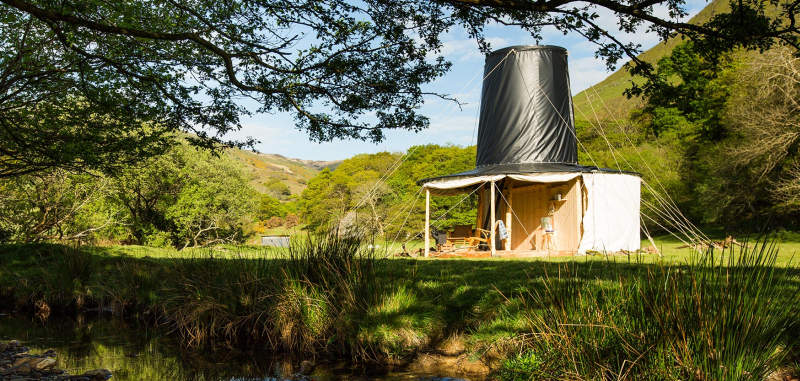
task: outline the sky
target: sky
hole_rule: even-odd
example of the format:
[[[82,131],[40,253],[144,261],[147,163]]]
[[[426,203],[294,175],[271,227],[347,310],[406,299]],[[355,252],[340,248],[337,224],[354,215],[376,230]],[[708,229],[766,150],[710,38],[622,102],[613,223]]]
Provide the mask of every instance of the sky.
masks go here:
[[[434,97],[428,97],[419,112],[430,119],[430,128],[418,133],[403,131],[388,131],[383,142],[377,144],[352,140],[339,140],[322,144],[309,141],[307,134],[295,128],[292,116],[288,114],[257,114],[243,119],[241,130],[226,136],[235,139],[252,137],[261,142],[254,146],[258,152],[278,154],[288,157],[312,160],[342,160],[360,153],[372,153],[384,151],[401,152],[414,145],[425,144],[452,144],[464,146],[474,144],[477,132],[478,114],[484,59],[475,40],[471,39],[463,29],[452,29],[445,37],[442,55],[453,64],[449,72],[434,82],[427,84],[423,90],[452,95],[465,105],[460,108],[453,103]],[[573,95],[601,81],[611,73],[602,60],[594,57],[595,45],[576,34],[565,35],[553,28],[543,30],[539,45],[558,45],[566,48],[568,52],[570,78]],[[494,49],[515,45],[538,44],[529,34],[514,27],[492,26],[486,29],[486,36]],[[622,41],[640,43],[644,50],[658,44],[658,37],[653,33],[624,34],[618,31],[616,37]],[[708,3],[703,0],[686,0],[686,8],[689,14],[683,21],[697,14]],[[616,31],[616,17],[608,12],[600,14],[600,25]],[[656,9],[656,14],[665,17],[667,11]]]

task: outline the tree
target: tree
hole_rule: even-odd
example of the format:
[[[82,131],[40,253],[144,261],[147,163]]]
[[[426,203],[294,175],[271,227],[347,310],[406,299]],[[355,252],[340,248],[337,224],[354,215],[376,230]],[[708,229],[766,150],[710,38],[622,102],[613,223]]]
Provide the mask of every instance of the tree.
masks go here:
[[[316,141],[344,137],[381,141],[384,129],[399,128],[421,130],[428,121],[416,112],[424,94],[419,86],[438,77],[450,66],[441,59],[431,61],[427,59],[428,47],[438,45],[438,35],[446,28],[419,17],[422,5],[409,10],[372,4],[364,8],[344,0],[223,2],[193,1],[167,1],[163,2],[43,1],[4,0],[0,4],[0,60],[0,176],[11,176],[56,166],[114,170],[117,164],[156,154],[151,149],[164,147],[169,131],[192,131],[191,141],[204,147],[240,143],[222,140],[223,134],[239,128],[240,114],[281,111],[294,113],[298,125]],[[252,111],[236,103],[240,97],[255,99],[260,106]]]
[[[386,238],[408,239],[421,232],[424,219],[424,204],[419,197],[421,188],[415,182],[424,178],[454,173],[474,168],[475,149],[450,146],[425,145],[411,147],[405,155],[382,153],[357,155],[344,161],[333,171],[326,169],[310,180],[308,187],[301,195],[299,202],[301,214],[310,229],[320,230],[340,221],[357,223]],[[435,226],[441,228],[451,227],[456,224],[474,224],[476,196],[459,204],[464,195],[433,198],[431,209],[436,221]]]
[[[125,210],[128,223],[129,232],[133,241],[139,244],[146,244],[149,236],[157,232],[170,232],[175,230],[174,223],[166,215],[166,210],[175,203],[180,193],[188,180],[186,172],[182,172],[182,168],[188,167],[187,160],[192,159],[187,155],[183,155],[187,148],[180,144],[161,155],[151,158],[136,166],[127,167],[114,175],[112,184],[114,191],[111,200]]]
[[[735,73],[736,85],[724,109],[724,121],[731,129],[732,135],[720,148],[712,169],[719,173],[715,182],[707,186],[707,195],[703,198],[714,212],[712,216],[728,224],[742,223],[769,216],[772,224],[797,229],[800,216],[800,138],[800,60],[789,49],[771,49],[762,55],[751,56]]]
[[[277,199],[263,193],[260,197],[256,218],[259,220],[267,220],[272,217],[285,217],[287,213],[287,208]]]
[[[174,245],[178,247],[197,246],[223,242],[237,242],[242,239],[242,227],[256,211],[256,194],[235,161],[225,155],[215,156],[210,152],[192,147],[185,142],[171,149],[166,154],[147,160],[143,165],[128,168],[114,178],[114,192],[111,202],[119,203],[127,212],[125,218],[131,234],[136,242],[142,244]]]
[[[430,144],[410,147],[404,162],[387,182],[394,191],[390,201],[393,206],[387,229],[390,238],[410,239],[423,231],[425,210],[424,205],[424,196],[416,182],[423,179],[466,171],[475,168],[475,147],[443,146]],[[462,194],[451,196],[437,196],[431,198],[431,224],[433,229],[445,230],[455,225],[474,224],[476,220],[477,193],[460,202],[468,194]],[[399,211],[404,211],[408,216],[399,215]]]
[[[727,135],[726,126],[721,122],[724,105],[730,94],[730,79],[725,76],[732,64],[732,59],[728,56],[711,61],[704,57],[693,43],[687,42],[675,47],[671,53],[659,60],[656,72],[642,87],[647,104],[639,113],[639,117],[645,116],[649,119],[646,124],[655,137],[667,132],[678,134],[684,138],[696,138],[702,142],[719,141]]]
[[[599,25],[600,11],[611,11],[617,18],[616,26],[623,32],[634,33],[645,31],[655,31],[663,41],[680,34],[699,44],[708,57],[713,57],[738,47],[749,49],[766,49],[778,43],[800,49],[800,35],[796,20],[799,3],[788,1],[773,1],[766,7],[763,2],[755,0],[730,1],[730,11],[716,14],[703,24],[698,25],[677,20],[688,15],[684,0],[639,0],[627,1],[605,0],[561,0],[539,1],[517,0],[440,0],[445,4],[451,5],[456,16],[484,46],[485,41],[481,39],[483,27],[491,22],[509,26],[516,26],[528,31],[539,41],[543,27],[552,26],[565,33],[576,32],[597,46],[596,55],[605,59],[609,68],[613,68],[619,59],[625,57],[630,58],[634,74],[648,74],[654,67],[639,59],[641,44],[621,42],[614,31]],[[662,13],[657,10],[658,5],[667,11]],[[634,85],[633,93],[637,93],[640,89]]]
[[[207,245],[219,243],[237,243],[243,240],[243,225],[251,220],[255,207],[256,194],[247,181],[242,170],[231,160],[224,156],[212,159],[210,154],[204,158],[194,149],[189,147],[191,157],[200,156],[200,160],[189,160],[186,167],[182,168],[182,172],[188,179],[174,203],[166,209],[165,216],[170,219],[175,227],[173,234],[176,242],[182,244],[182,247]]]
[[[681,182],[667,181],[671,197],[698,223],[752,231],[767,221],[776,226],[796,228],[800,206],[797,195],[800,141],[799,121],[800,109],[800,64],[792,49],[777,47],[759,54],[742,50],[720,57],[715,61],[707,60],[692,43],[679,46],[668,56],[659,61],[656,80],[662,84],[645,83],[647,105],[637,112],[646,132],[666,151],[656,166],[659,177],[677,172]],[[673,162],[668,157],[676,154],[681,158],[670,168],[657,169],[663,163]]]
[[[113,228],[122,222],[119,211],[102,204],[102,200],[107,196],[110,181],[101,177],[85,174],[74,174],[61,170],[51,170],[17,177],[0,182],[0,240],[23,242],[35,242],[47,240],[88,240],[94,235],[104,230]]]
[[[682,0],[544,0],[471,0],[401,1],[371,0],[356,3],[346,0],[165,1],[161,2],[133,1],[118,2],[74,0],[0,0],[0,176],[12,176],[53,167],[114,169],[122,162],[134,162],[163,150],[172,131],[193,131],[192,142],[206,147],[250,142],[225,141],[224,134],[239,128],[239,115],[255,112],[288,111],[295,116],[297,127],[307,132],[312,140],[321,141],[342,138],[382,141],[385,129],[423,130],[429,121],[417,111],[426,94],[421,87],[442,75],[451,65],[436,55],[442,48],[441,36],[455,26],[464,26],[485,52],[490,48],[482,29],[496,23],[521,28],[540,40],[542,28],[549,25],[565,32],[576,32],[598,45],[597,52],[611,68],[625,55],[632,60],[634,73],[647,73],[653,68],[636,58],[641,46],[623,42],[597,23],[600,10],[612,11],[618,19],[617,25],[625,32],[656,31],[663,40],[678,34],[692,38],[709,56],[739,46],[759,50],[780,42],[798,48],[796,2],[774,2],[769,9],[756,0],[731,1],[731,12],[718,14],[701,26],[674,20],[687,14]],[[251,111],[236,102],[241,98],[255,99],[259,106]],[[662,16],[655,6],[665,6],[667,16]]]
[[[264,183],[265,187],[267,191],[271,196],[282,200],[286,200],[291,195],[291,191],[289,187],[279,178],[270,178],[270,180]]]

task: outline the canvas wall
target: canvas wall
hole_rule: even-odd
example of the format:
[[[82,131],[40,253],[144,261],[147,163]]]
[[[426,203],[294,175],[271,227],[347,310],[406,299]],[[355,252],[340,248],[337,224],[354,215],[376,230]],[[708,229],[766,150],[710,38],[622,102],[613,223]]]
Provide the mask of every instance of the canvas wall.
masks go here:
[[[612,252],[623,250],[634,251],[640,248],[640,196],[641,179],[637,176],[627,174],[609,173],[588,173],[582,175],[585,192],[587,196],[583,221],[583,233],[578,252],[583,253],[589,250]]]

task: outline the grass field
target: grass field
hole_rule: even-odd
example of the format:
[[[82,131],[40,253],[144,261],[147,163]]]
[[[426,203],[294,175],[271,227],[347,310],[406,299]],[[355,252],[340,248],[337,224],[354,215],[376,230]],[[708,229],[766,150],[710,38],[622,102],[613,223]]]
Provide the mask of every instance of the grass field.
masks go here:
[[[512,259],[502,258],[485,259],[485,260],[518,261],[574,262],[589,261],[602,261],[647,263],[684,264],[697,258],[701,253],[689,248],[678,238],[668,235],[653,237],[661,256],[650,254],[639,254],[627,256],[618,254],[612,255],[592,255],[569,257],[535,258],[516,258]],[[773,234],[772,241],[776,246],[778,254],[774,265],[784,267],[800,267],[800,234],[791,232],[782,232]],[[413,252],[423,247],[421,240],[408,242],[406,246],[408,251]],[[739,242],[752,246],[756,238],[740,237]],[[713,234],[709,237],[715,241],[722,241],[727,237],[723,234]],[[399,244],[384,244],[383,247],[391,247],[393,252],[399,251]],[[645,248],[652,245],[647,239],[641,241],[641,247]],[[433,259],[438,261],[442,259]]]
[[[325,238],[302,242],[288,251],[230,246],[182,251],[131,246],[72,248],[55,245],[9,246],[0,247],[0,295],[21,308],[40,312],[43,303],[55,311],[72,311],[94,306],[109,306],[121,314],[153,321],[171,328],[187,346],[220,345],[267,348],[272,350],[373,362],[395,361],[438,350],[444,343],[456,341],[471,358],[490,364],[496,377],[504,379],[758,379],[779,368],[797,371],[799,269],[790,263],[800,244],[787,235],[778,247],[751,242],[748,247],[700,258],[670,239],[658,238],[665,256],[593,256],[547,259],[427,259],[385,258],[380,248],[371,251],[363,241]]]
[[[148,257],[153,258],[188,258],[193,257],[204,258],[209,257],[234,259],[245,258],[279,257],[283,255],[284,250],[276,248],[270,248],[257,245],[244,245],[240,246],[228,245],[219,246],[212,248],[191,248],[180,251],[170,248],[160,248],[132,245],[116,246],[86,248],[102,256],[118,256],[140,258]],[[569,257],[537,258],[485,258],[481,260],[518,261],[547,261],[552,262],[601,261],[652,263],[684,264],[698,257],[700,253],[687,247],[682,241],[675,237],[667,235],[654,237],[655,244],[662,256],[650,254],[627,255],[593,255]],[[775,265],[782,267],[800,267],[800,233],[782,232],[772,237],[777,248],[778,253]],[[401,243],[382,242],[378,241],[376,245],[376,254],[390,257],[400,251]],[[414,252],[423,247],[421,240],[406,242],[407,251]],[[741,243],[751,245],[756,238],[741,238]],[[726,238],[721,235],[712,235],[710,239],[721,241]],[[642,240],[641,247],[645,248],[652,245],[649,240]],[[439,261],[444,259],[429,259]]]

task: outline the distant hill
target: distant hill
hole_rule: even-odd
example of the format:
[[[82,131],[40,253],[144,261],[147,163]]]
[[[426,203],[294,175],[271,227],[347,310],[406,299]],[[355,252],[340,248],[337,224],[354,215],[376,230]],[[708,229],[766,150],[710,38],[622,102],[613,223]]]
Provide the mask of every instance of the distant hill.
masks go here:
[[[596,113],[600,120],[616,118],[627,118],[632,110],[643,102],[640,98],[628,99],[623,93],[625,89],[630,87],[631,75],[622,67],[599,83],[577,94],[573,98],[576,119],[593,121]],[[678,37],[669,40],[665,43],[660,43],[638,56],[644,61],[655,64],[661,58],[669,54],[673,48],[682,42],[682,38]],[[699,24],[705,22],[716,14],[729,11],[730,7],[729,2],[725,0],[714,0],[696,15],[690,19],[691,23]]]
[[[245,170],[251,177],[251,184],[260,192],[269,194],[280,199],[288,199],[290,195],[298,195],[305,189],[307,181],[313,177],[324,168],[334,169],[342,161],[316,161],[288,158],[281,155],[260,153],[247,150],[233,149],[226,153],[242,164]]]

